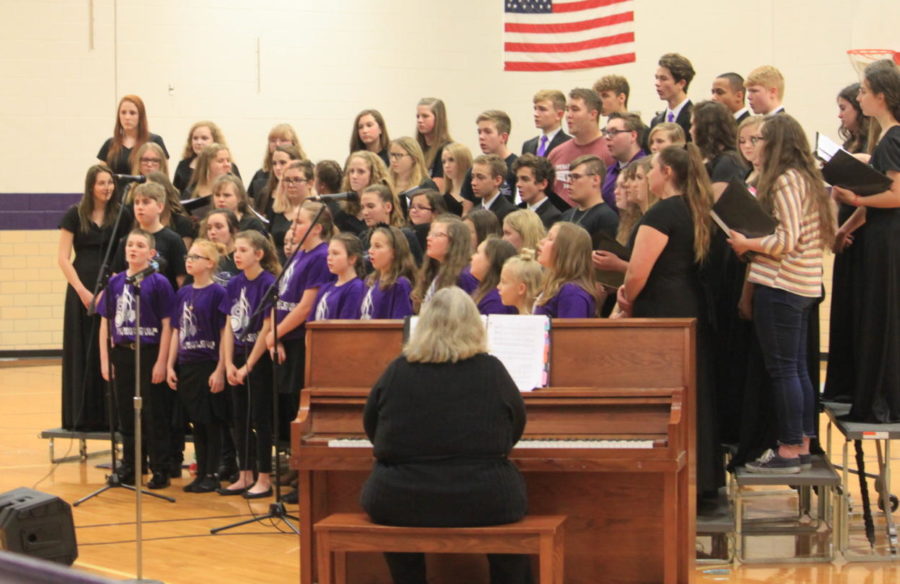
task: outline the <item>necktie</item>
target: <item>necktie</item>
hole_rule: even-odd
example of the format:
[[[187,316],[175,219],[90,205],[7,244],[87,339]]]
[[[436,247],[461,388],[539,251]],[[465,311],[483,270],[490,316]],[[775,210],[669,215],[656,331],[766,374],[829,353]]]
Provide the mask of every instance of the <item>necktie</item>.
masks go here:
[[[670,111],[668,114],[667,118],[667,122],[671,122],[670,123],[674,121],[674,113]]]
[[[544,156],[546,152],[547,146],[547,142],[548,140],[546,135],[542,135],[537,152],[537,156]]]

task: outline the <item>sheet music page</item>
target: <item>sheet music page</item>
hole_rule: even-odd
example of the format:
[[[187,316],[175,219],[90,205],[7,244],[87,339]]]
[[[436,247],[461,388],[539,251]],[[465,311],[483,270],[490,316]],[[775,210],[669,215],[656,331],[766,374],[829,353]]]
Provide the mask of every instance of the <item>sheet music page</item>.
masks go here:
[[[825,162],[829,161],[836,152],[842,149],[842,147],[827,136],[818,132],[816,133],[816,156]]]
[[[487,339],[489,352],[502,362],[521,392],[528,392],[547,385],[549,374],[549,342],[550,320],[548,316],[522,315],[490,315],[487,319]]]

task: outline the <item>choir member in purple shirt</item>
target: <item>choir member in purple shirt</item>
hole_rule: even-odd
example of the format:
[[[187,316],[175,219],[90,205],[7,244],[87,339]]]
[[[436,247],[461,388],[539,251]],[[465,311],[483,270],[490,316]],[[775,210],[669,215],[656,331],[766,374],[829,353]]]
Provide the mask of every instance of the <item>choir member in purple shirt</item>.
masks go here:
[[[134,455],[135,437],[133,398],[135,390],[135,354],[138,335],[140,339],[141,368],[140,372],[142,395],[146,401],[143,420],[153,478],[148,483],[148,488],[163,488],[169,485],[169,466],[167,443],[168,418],[162,412],[165,395],[170,390],[165,386],[166,364],[171,333],[169,313],[174,297],[173,289],[166,276],[153,272],[132,283],[131,278],[147,269],[156,253],[154,235],[136,228],[128,235],[125,247],[126,271],[114,275],[97,303],[98,312],[102,315],[99,338],[101,373],[107,382],[112,378],[110,364],[114,371],[118,427],[123,439],[123,460],[119,476],[124,484],[135,484],[137,466]],[[140,324],[136,323],[136,303],[138,294],[140,302]],[[111,346],[107,345],[111,334]]]
[[[478,282],[469,271],[468,265],[472,252],[472,240],[468,227],[457,216],[445,214],[436,218],[431,224],[426,243],[426,256],[419,272],[419,280],[413,292],[414,306],[419,310],[437,290],[450,286],[457,286],[470,294],[477,288]]]
[[[215,474],[221,454],[222,427],[226,423],[227,409],[224,404],[225,374],[225,363],[221,356],[221,336],[225,322],[225,315],[218,309],[227,295],[225,288],[214,282],[213,276],[225,247],[205,239],[197,239],[191,246],[186,257],[186,270],[194,281],[178,290],[171,318],[173,332],[168,355],[167,381],[170,388],[176,392],[192,425],[197,465],[196,479],[184,487],[184,491],[203,493],[215,491],[220,485]]]
[[[366,286],[361,277],[365,276],[362,244],[357,236],[347,233],[339,233],[332,237],[328,245],[327,268],[337,279],[319,288],[314,310],[310,320],[359,319],[362,300],[366,292]]]
[[[591,256],[592,249],[590,236],[584,228],[573,223],[559,222],[552,226],[547,235],[540,243],[538,261],[546,269],[540,291],[534,310],[535,314],[547,315],[553,318],[587,318],[596,316],[596,290],[592,275]]]
[[[471,259],[471,273],[479,282],[478,287],[471,294],[478,307],[479,312],[484,315],[495,314],[517,314],[517,308],[502,304],[498,288],[501,271],[506,260],[516,255],[516,249],[511,243],[492,235],[479,244]]]
[[[227,316],[223,338],[223,354],[232,406],[234,438],[238,450],[239,476],[237,481],[216,491],[221,495],[243,495],[247,498],[257,498],[271,495],[271,451],[273,442],[272,427],[272,415],[271,364],[264,340],[271,326],[271,304],[265,296],[281,269],[271,240],[254,230],[239,232],[235,240],[234,261],[241,272],[229,280],[226,289],[227,294],[219,309]],[[261,305],[264,305],[256,318],[252,318]],[[254,484],[254,470],[258,470],[258,476]]]
[[[401,319],[413,314],[411,295],[416,272],[408,242],[402,231],[397,228],[382,224],[373,229],[370,238],[369,259],[374,270],[367,279],[368,290],[362,302],[361,311],[361,319]]]
[[[321,203],[306,201],[301,206],[292,232],[285,237],[300,246],[289,257],[285,267],[285,273],[279,286],[276,316],[278,344],[276,348],[274,332],[269,332],[266,338],[266,344],[270,351],[276,351],[278,356],[276,371],[279,394],[279,413],[278,430],[280,438],[290,440],[290,422],[295,418],[299,405],[299,393],[303,384],[305,367],[305,322],[312,318],[318,291],[336,278],[327,268],[328,242],[333,233],[333,220],[330,210]]]

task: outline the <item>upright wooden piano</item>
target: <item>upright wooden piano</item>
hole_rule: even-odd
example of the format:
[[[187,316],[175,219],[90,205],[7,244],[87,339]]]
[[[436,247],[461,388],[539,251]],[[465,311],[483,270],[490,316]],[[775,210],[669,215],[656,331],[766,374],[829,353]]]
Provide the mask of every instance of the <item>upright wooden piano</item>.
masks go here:
[[[634,319],[624,320],[553,320],[551,332],[551,363],[549,387],[524,394],[528,417],[523,440],[510,455],[526,478],[530,513],[567,515],[565,581],[575,584],[622,583],[689,584],[694,562],[695,512],[695,365],[694,320],[688,319]],[[373,463],[371,446],[337,447],[339,439],[364,439],[362,412],[369,390],[389,362],[401,353],[403,325],[396,321],[335,321],[307,323],[306,377],[298,417],[292,425],[292,467],[300,472],[301,584],[316,582],[313,523],[335,512],[360,512],[359,493]],[[429,556],[429,572],[436,582],[487,582],[487,569],[484,557]],[[358,584],[391,583],[384,561],[378,554],[355,554],[348,556],[348,581]],[[611,445],[604,440],[633,440],[637,442]]]

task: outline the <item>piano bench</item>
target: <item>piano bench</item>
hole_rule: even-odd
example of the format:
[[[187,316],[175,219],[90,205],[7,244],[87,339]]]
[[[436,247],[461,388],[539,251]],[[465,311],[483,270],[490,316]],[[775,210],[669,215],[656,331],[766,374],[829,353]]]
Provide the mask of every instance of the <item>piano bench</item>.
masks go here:
[[[335,513],[316,523],[314,527],[319,584],[343,584],[346,580],[346,552],[397,552],[539,554],[540,584],[562,584],[564,567],[564,524],[566,515],[528,516],[516,523],[492,526],[455,528],[386,526],[373,523],[364,513]],[[335,557],[332,565],[332,553]]]

